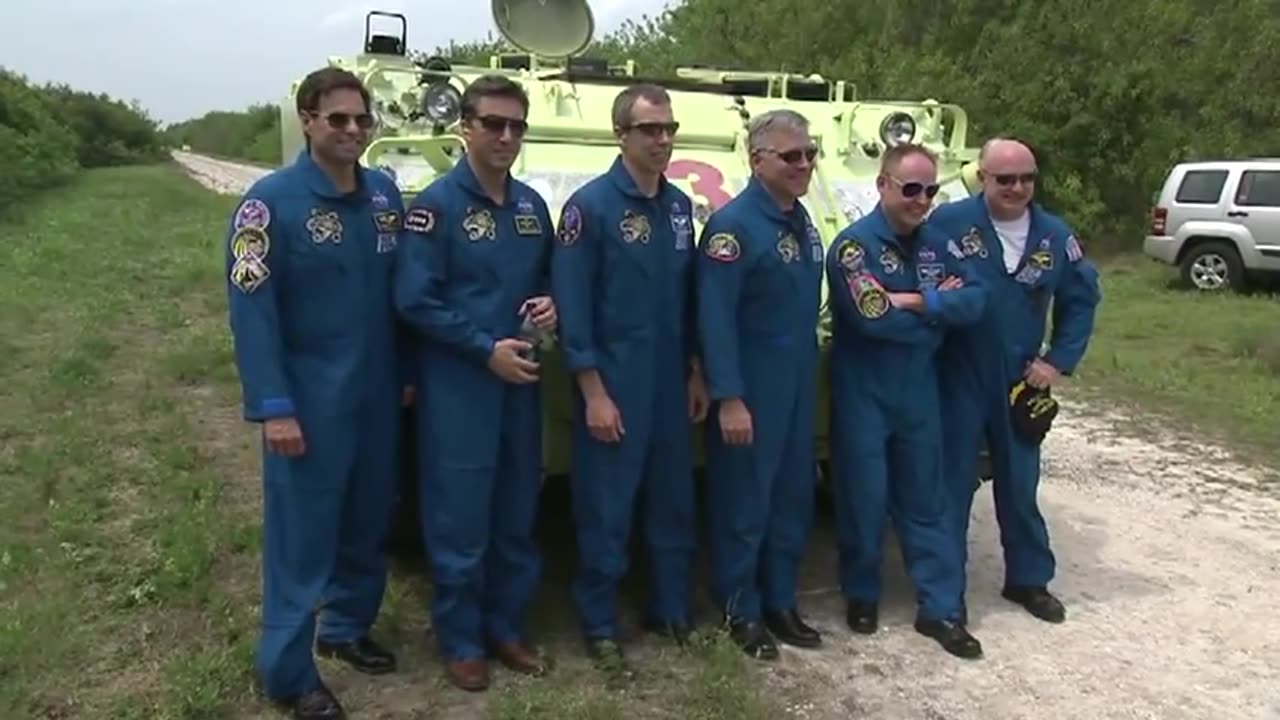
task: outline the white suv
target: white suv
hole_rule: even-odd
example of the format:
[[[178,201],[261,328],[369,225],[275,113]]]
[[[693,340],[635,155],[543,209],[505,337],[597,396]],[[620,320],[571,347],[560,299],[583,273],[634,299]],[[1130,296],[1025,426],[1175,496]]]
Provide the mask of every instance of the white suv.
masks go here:
[[[1151,226],[1143,244],[1144,254],[1163,262],[1179,266],[1184,284],[1202,291],[1243,290],[1251,277],[1280,272],[1280,158],[1183,163],[1176,165],[1167,176],[1152,212]]]

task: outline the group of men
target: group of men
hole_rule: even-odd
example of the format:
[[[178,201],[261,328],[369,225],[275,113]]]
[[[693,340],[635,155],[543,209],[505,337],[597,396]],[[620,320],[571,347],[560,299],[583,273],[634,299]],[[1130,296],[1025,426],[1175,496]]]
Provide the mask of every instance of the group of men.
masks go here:
[[[877,208],[842,231],[827,249],[802,203],[820,151],[801,113],[777,109],[751,119],[747,140],[751,177],[744,191],[711,214],[695,239],[691,199],[663,176],[679,129],[667,91],[644,83],[620,91],[611,114],[620,152],[611,166],[567,198],[555,220],[539,193],[510,174],[528,127],[529,99],[519,84],[499,75],[477,79],[463,94],[460,120],[466,155],[406,206],[393,179],[358,162],[374,128],[368,92],[350,72],[317,70],[298,87],[297,108],[307,144],[294,163],[258,181],[243,197],[228,228],[226,258],[231,322],[246,419],[263,425],[264,531],[263,627],[256,662],[265,693],[307,719],[341,717],[344,710],[317,673],[312,648],[372,674],[395,670],[396,657],[369,637],[385,588],[384,544],[396,491],[398,442],[414,442],[419,453],[421,521],[434,584],[432,615],[447,675],[461,689],[488,687],[488,657],[522,673],[541,674],[548,661],[529,644],[524,618],[541,576],[541,557],[533,536],[540,486],[542,402],[537,337],[554,333],[573,381],[572,502],[580,558],[572,593],[589,656],[625,672],[616,607],[636,507],[653,579],[644,625],[681,642],[689,634],[696,524],[691,433],[704,430],[710,513],[711,594],[734,641],[755,658],[777,657],[776,641],[811,649],[823,641],[797,611],[797,580],[814,512],[818,312],[824,275],[833,316],[831,464],[847,622],[856,633],[876,631],[883,525],[892,517],[918,597],[916,629],[959,657],[979,657],[982,647],[966,629],[964,566],[968,519],[984,440],[995,467],[994,491],[1006,563],[1004,595],[1046,621],[1062,621],[1065,611],[1047,588],[1055,563],[1036,500],[1040,440],[1056,408],[1047,390],[1084,355],[1099,297],[1097,272],[1064,222],[1032,202],[1036,158],[1021,142],[997,139],[983,147],[980,196],[930,209],[938,189],[936,158],[921,145],[898,145],[883,153]],[[417,437],[397,438],[400,408],[415,405]],[[1055,321],[1047,352],[1040,352],[1050,300]]]

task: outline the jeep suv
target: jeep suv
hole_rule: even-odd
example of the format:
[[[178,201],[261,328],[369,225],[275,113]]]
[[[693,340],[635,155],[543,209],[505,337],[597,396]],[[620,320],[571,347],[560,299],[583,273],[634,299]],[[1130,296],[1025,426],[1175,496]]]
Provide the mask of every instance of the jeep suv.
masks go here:
[[[1144,253],[1151,258],[1179,267],[1183,284],[1201,291],[1242,290],[1256,277],[1280,273],[1280,158],[1179,163],[1168,174],[1153,209],[1150,230],[1144,241]]]

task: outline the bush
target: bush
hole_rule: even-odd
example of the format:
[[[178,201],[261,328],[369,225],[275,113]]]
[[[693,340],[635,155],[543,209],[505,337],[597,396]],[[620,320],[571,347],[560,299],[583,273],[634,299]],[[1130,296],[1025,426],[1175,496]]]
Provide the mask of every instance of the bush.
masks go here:
[[[235,158],[270,165],[279,165],[281,161],[280,107],[273,104],[251,106],[243,112],[215,111],[198,118],[171,125],[163,131],[167,141],[175,147],[188,146],[194,151],[211,155]]]
[[[81,168],[151,162],[163,157],[164,149],[157,129],[141,109],[125,105],[104,95],[93,95],[62,86],[35,87],[22,76],[0,67],[0,181],[0,215],[7,214],[33,193],[59,185],[71,178]]]

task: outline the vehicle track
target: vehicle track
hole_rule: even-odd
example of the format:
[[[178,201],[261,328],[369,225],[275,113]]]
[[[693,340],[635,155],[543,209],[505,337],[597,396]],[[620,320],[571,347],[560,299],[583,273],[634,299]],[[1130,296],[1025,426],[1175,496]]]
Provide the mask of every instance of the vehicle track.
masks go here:
[[[1195,440],[1158,433],[1159,424],[1071,399],[1067,386],[1061,414],[1045,444],[1042,501],[1060,567],[1053,587],[1069,608],[1065,625],[1044,625],[999,596],[1003,567],[988,484],[974,503],[968,597],[973,632],[985,643],[986,659],[973,663],[952,658],[912,630],[912,600],[894,545],[887,556],[881,632],[867,639],[844,627],[842,603],[834,586],[835,557],[830,522],[814,533],[806,566],[803,608],[827,634],[827,646],[819,651],[784,650],[784,660],[768,669],[769,685],[787,698],[805,698],[787,708],[789,717],[818,719],[860,717],[896,720],[1151,718],[1280,719],[1280,512],[1280,484],[1275,471],[1233,460],[1230,453]],[[201,183],[221,193],[239,193],[267,170],[185,153],[173,156]]]

